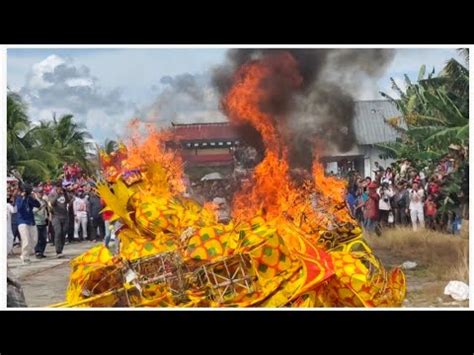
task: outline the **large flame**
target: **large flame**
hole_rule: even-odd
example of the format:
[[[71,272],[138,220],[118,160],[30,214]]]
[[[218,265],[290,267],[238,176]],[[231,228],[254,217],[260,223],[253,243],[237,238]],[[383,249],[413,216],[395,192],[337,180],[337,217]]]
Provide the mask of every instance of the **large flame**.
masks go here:
[[[270,99],[271,91],[266,83],[270,79],[277,74],[281,77],[291,86],[297,88],[302,82],[302,78],[299,74],[296,61],[288,52],[283,52],[277,55],[265,57],[261,59],[252,61],[242,66],[234,75],[234,84],[224,99],[224,107],[228,116],[236,123],[249,123],[256,128],[261,135],[267,151],[278,152],[281,147],[281,141],[277,138],[279,136],[275,119],[269,114],[262,111],[261,106]]]
[[[172,132],[165,130],[159,130],[151,124],[142,125],[139,120],[132,120],[129,126],[130,138],[127,144],[127,157],[124,162],[124,166],[128,169],[138,169],[152,165],[159,165],[164,168],[163,170],[166,175],[166,181],[172,193],[181,193],[185,191],[184,180],[183,164],[181,156],[175,151],[165,149],[166,142],[171,140],[172,136]],[[144,128],[147,134],[141,134],[140,130]]]
[[[389,306],[402,304],[405,292],[405,277],[398,268],[388,274],[362,239],[362,231],[351,217],[345,204],[345,182],[333,177],[326,177],[321,163],[315,158],[312,173],[291,171],[286,147],[280,137],[282,120],[273,116],[265,105],[274,98],[275,80],[289,88],[297,89],[302,81],[296,61],[289,53],[279,52],[245,64],[235,73],[234,84],[222,102],[227,114],[234,122],[251,124],[261,135],[266,149],[264,159],[255,169],[252,180],[239,191],[233,201],[233,219],[227,224],[218,223],[214,210],[183,196],[184,186],[182,161],[175,151],[165,149],[165,142],[171,140],[170,132],[158,131],[149,125],[144,127],[148,135],[140,135],[140,122],[134,121],[130,128],[133,137],[113,155],[100,153],[106,178],[111,185],[99,182],[97,190],[115,219],[125,223],[117,233],[120,239],[119,255],[115,257],[103,246],[97,246],[74,260],[66,302],[57,306],[139,306],[220,307],[224,306],[253,307]],[[294,179],[296,172],[301,179]]]
[[[279,139],[281,130],[285,128],[280,126],[277,122],[282,122],[263,110],[262,106],[271,99],[272,92],[271,86],[266,84],[276,77],[284,81],[284,85],[294,89],[298,88],[302,83],[302,78],[298,70],[297,62],[287,51],[251,61],[239,68],[235,74],[233,85],[223,100],[223,105],[229,118],[237,124],[244,123],[250,123],[261,135],[266,151],[263,161],[256,168],[251,182],[244,186],[242,190],[235,196],[233,203],[233,216],[238,219],[246,219],[256,214],[261,214],[270,219],[284,217],[293,221],[301,228],[303,220],[311,220],[320,227],[327,225],[328,218],[335,217],[339,221],[353,221],[344,205],[345,182],[332,177],[325,177],[323,167],[316,158],[313,164],[313,182],[308,179],[302,184],[297,185],[291,180],[287,149],[283,144],[283,140]],[[317,193],[319,204],[323,203],[323,209],[314,209],[314,197],[313,193]]]

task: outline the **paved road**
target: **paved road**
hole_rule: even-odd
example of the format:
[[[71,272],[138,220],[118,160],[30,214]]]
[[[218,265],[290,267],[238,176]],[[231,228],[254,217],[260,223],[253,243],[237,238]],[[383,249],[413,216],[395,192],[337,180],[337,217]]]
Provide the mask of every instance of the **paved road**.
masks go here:
[[[14,251],[16,255],[8,257],[8,266],[9,270],[13,275],[22,285],[28,307],[43,307],[64,301],[67,287],[69,280],[70,266],[69,264],[70,260],[97,244],[90,242],[67,244],[64,249],[64,257],[60,259],[56,258],[56,254],[52,245],[48,244],[45,254],[47,258],[38,260],[33,255],[31,264],[26,265],[22,265],[19,257],[20,251],[19,247],[15,247]]]

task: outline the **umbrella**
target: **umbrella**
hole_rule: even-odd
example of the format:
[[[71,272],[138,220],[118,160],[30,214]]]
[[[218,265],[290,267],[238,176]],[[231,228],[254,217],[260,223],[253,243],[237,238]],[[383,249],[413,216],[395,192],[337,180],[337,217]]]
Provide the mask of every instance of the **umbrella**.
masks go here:
[[[7,177],[7,183],[11,183],[18,182],[18,181],[19,180],[14,177]]]
[[[213,173],[208,174],[201,178],[201,181],[220,180],[224,179],[223,178],[221,174],[217,172],[213,172]]]

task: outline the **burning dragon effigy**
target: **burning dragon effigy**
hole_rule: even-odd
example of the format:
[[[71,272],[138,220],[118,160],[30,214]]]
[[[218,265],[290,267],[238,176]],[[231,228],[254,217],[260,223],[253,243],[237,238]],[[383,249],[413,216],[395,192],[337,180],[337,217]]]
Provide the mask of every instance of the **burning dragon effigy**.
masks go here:
[[[272,115],[261,108],[261,103],[272,93],[261,84],[275,71],[282,73],[290,84],[296,87],[301,84],[296,62],[290,54],[284,52],[276,56],[249,61],[235,72],[232,85],[222,100],[224,110],[232,122],[250,124],[260,133],[265,147],[265,156],[253,173],[253,178],[235,195],[232,207],[232,220],[225,224],[219,222],[212,205],[201,205],[184,195],[183,170],[180,155],[164,146],[171,133],[150,128],[146,139],[136,136],[109,156],[101,151],[103,178],[97,185],[97,190],[112,215],[112,221],[119,221],[122,227],[117,231],[121,250],[114,256],[105,246],[97,246],[71,261],[72,270],[66,302],[56,306],[70,307],[400,307],[405,295],[405,277],[399,268],[387,272],[364,240],[361,229],[351,215],[345,203],[346,182],[333,177],[326,177],[318,158],[314,159],[311,173],[298,182],[291,178],[287,148],[280,138],[280,128]]]

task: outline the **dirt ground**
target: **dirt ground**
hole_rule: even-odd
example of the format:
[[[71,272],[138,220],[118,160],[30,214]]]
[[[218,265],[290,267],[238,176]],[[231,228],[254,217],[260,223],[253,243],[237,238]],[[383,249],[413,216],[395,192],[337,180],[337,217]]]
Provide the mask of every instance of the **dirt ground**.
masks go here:
[[[469,307],[469,300],[457,301],[450,296],[444,294],[444,289],[450,280],[459,280],[468,284],[469,280],[468,269],[468,243],[467,235],[459,236],[430,232],[421,232],[413,233],[410,228],[405,230],[389,231],[380,237],[370,236],[367,239],[375,254],[383,263],[387,269],[401,265],[407,261],[417,262],[416,268],[404,270],[407,283],[407,292],[403,306],[408,308],[427,307],[443,307],[450,308]]]

